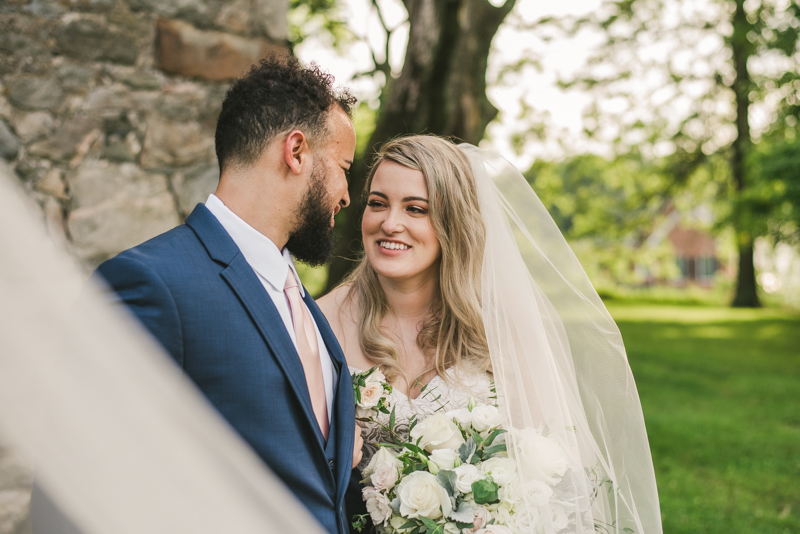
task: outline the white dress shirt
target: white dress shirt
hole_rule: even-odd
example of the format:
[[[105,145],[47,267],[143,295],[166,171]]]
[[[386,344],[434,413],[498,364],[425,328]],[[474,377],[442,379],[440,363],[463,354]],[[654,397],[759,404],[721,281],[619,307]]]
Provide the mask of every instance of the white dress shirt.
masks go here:
[[[211,194],[204,205],[217,219],[236,244],[247,262],[255,272],[278,311],[293,342],[297,346],[288,300],[284,292],[284,288],[288,272],[292,271],[297,280],[301,296],[306,295],[288,250],[280,251],[270,239],[256,230],[235,214],[215,195]],[[336,370],[315,321],[314,320],[319,349],[329,421],[331,421],[334,384]]]

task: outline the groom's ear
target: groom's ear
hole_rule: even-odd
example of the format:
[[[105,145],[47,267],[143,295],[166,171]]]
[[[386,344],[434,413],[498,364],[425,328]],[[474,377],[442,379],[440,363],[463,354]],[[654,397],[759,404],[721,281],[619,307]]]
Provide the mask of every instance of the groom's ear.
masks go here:
[[[302,174],[304,166],[309,162],[310,149],[307,138],[303,132],[299,130],[293,130],[288,135],[284,143],[283,152],[284,160],[289,169],[292,173],[297,175]]]

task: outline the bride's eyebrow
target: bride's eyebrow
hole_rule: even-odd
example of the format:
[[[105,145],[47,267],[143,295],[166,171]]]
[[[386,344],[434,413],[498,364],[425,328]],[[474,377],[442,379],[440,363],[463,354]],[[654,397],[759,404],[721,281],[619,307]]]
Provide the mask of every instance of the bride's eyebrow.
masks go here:
[[[403,202],[416,201],[420,201],[424,202],[429,203],[429,200],[423,197],[408,196],[402,199]],[[376,191],[370,191],[368,195],[375,195],[383,198],[388,200],[388,196],[382,192]]]

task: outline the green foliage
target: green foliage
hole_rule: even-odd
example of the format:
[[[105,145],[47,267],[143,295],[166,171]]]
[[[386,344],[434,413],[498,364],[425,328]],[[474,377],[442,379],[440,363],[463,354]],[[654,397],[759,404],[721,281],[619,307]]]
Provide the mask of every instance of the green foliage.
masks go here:
[[[312,267],[300,262],[296,262],[295,266],[301,281],[312,297],[316,298],[321,296],[327,282],[328,272],[327,267]]]
[[[354,529],[358,532],[360,532],[367,526],[369,514],[363,514],[361,515],[357,515],[353,516],[352,525]]]
[[[600,237],[615,241],[637,229],[649,232],[649,223],[664,207],[663,193],[668,189],[668,180],[655,165],[635,156],[623,156],[610,160],[594,155],[579,155],[560,162],[538,161],[524,174],[536,193],[550,212],[556,223],[568,239],[578,239],[586,237]]]
[[[472,483],[472,490],[475,503],[480,504],[492,504],[499,501],[498,490],[499,492],[499,486],[494,482],[489,479],[483,479]]]
[[[656,473],[665,532],[673,534],[779,534],[800,532],[800,464],[798,458],[800,431],[800,315],[773,310],[753,310],[664,306],[622,305],[609,303],[609,309],[621,330],[642,402]]]
[[[659,244],[644,246],[645,241],[663,220],[674,188],[669,173],[670,160],[648,162],[638,155],[622,155],[610,160],[594,155],[580,155],[558,162],[538,161],[525,175],[571,246],[596,288],[608,291],[622,285],[640,286],[650,278],[670,280],[678,277],[679,272],[670,243],[664,239]],[[634,268],[646,264],[648,271]]]
[[[795,244],[800,243],[800,142],[795,138],[790,141],[782,140],[775,142],[765,141],[757,145],[751,160],[752,174],[758,178],[743,200],[747,207],[748,211],[754,215],[754,221],[759,235],[770,235],[776,241],[787,241]]]
[[[367,156],[368,161],[370,158],[367,153],[369,140],[374,130],[377,117],[377,110],[373,109],[367,102],[360,102],[355,110],[353,117],[353,123],[357,138],[357,141],[355,153],[357,158],[362,158]]]
[[[346,23],[343,19],[339,10],[340,6],[339,0],[290,0],[288,16],[289,28],[289,41],[293,46],[297,46],[310,36],[326,35],[329,39],[331,46],[337,49],[341,49],[347,44],[353,41],[353,36]]]

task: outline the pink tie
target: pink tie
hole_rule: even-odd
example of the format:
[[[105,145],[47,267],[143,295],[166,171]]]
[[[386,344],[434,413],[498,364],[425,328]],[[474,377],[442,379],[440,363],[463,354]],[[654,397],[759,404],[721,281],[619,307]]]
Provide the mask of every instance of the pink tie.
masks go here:
[[[298,353],[303,366],[310,395],[311,402],[317,421],[324,437],[327,441],[329,428],[325,388],[314,322],[300,295],[297,281],[291,269],[288,273],[284,289],[290,308],[297,344]]]

